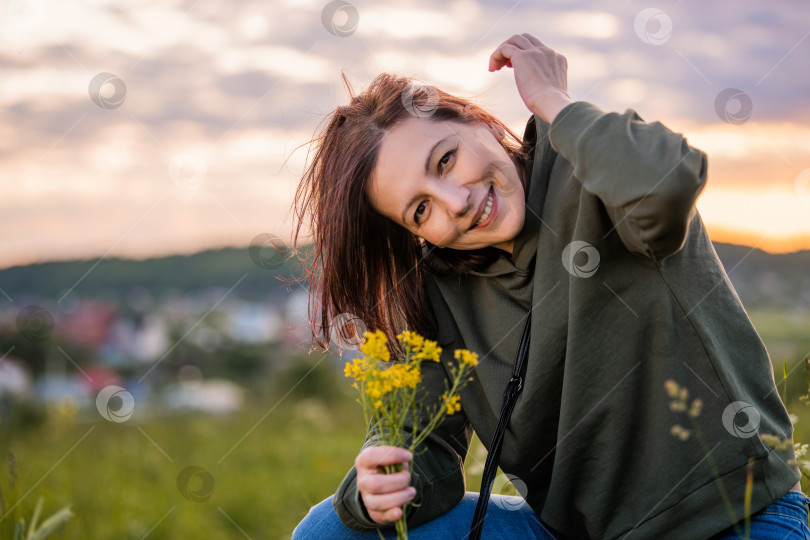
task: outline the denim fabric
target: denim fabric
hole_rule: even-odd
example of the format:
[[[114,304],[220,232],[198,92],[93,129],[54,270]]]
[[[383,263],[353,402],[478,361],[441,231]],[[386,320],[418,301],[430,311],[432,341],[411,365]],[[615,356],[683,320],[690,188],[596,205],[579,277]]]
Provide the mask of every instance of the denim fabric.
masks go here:
[[[748,540],[810,540],[810,529],[808,520],[810,499],[801,492],[791,491],[763,510],[753,515],[750,521]],[[488,507],[482,537],[489,540],[509,540],[524,539],[555,540],[554,532],[542,522],[521,497],[492,495]],[[329,497],[312,508],[293,533],[293,540],[328,538],[335,540],[380,540],[377,532],[359,532],[348,529],[339,520],[333,508]],[[449,512],[426,524],[409,531],[409,539],[414,540],[442,539],[459,540],[467,538],[478,497],[477,493],[468,492],[460,503]],[[742,540],[746,537],[737,535],[733,526],[714,536],[709,540]],[[741,535],[745,535],[745,522],[739,522],[736,527]],[[386,540],[395,539],[396,535],[391,529],[384,534]]]
[[[810,540],[810,529],[808,521],[810,498],[800,492],[791,490],[785,495],[761,511],[753,515],[750,521],[748,539],[753,540]],[[737,524],[737,531],[733,526],[712,537],[710,540],[743,540],[745,536],[745,523],[741,522]]]
[[[552,531],[542,522],[522,497],[512,496],[492,495],[489,502],[481,538],[496,540],[511,540],[526,539],[553,540]],[[380,540],[378,532],[359,532],[348,529],[339,520],[334,510],[329,497],[312,508],[293,533],[292,540],[303,540],[327,538],[334,540]],[[467,539],[479,493],[468,492],[460,503],[447,513],[423,525],[408,531],[409,540],[426,540],[430,539],[457,540]],[[386,539],[396,539],[396,533],[391,529],[386,529],[384,534]]]

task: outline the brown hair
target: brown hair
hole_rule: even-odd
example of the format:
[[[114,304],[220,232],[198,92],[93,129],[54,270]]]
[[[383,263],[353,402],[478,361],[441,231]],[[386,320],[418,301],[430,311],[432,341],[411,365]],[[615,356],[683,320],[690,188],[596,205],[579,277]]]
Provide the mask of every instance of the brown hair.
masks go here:
[[[315,143],[315,152],[296,191],[295,200],[297,223],[294,240],[295,247],[307,212],[314,243],[314,259],[305,267],[310,289],[309,315],[318,344],[328,349],[333,318],[340,314],[349,314],[360,319],[370,331],[380,329],[385,333],[393,352],[402,353],[395,334],[406,328],[435,339],[436,329],[432,328],[424,310],[429,309],[423,281],[425,271],[444,274],[459,274],[485,267],[498,257],[499,249],[491,247],[471,250],[440,248],[420,239],[408,230],[374,210],[366,194],[366,188],[375,167],[380,144],[386,132],[413,113],[436,121],[449,120],[466,123],[482,121],[497,126],[507,135],[501,142],[517,168],[525,187],[523,164],[526,150],[520,138],[493,116],[469,101],[452,95],[434,87],[418,85],[412,79],[384,73],[377,76],[362,94],[355,96],[345,75],[343,79],[350,97],[350,105],[340,106],[327,117],[328,124],[309,144]],[[350,324],[337,329],[342,340],[362,338],[352,334],[358,328]]]

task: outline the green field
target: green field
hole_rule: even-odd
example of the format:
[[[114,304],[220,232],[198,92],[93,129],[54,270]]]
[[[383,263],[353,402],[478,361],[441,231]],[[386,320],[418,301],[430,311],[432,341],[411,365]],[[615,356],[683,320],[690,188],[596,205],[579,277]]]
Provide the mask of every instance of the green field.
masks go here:
[[[312,505],[330,495],[352,463],[363,438],[362,414],[341,374],[323,361],[305,382],[286,393],[309,367],[301,365],[266,382],[267,392],[254,392],[248,407],[238,415],[223,417],[196,415],[174,416],[115,424],[103,420],[85,421],[68,411],[52,411],[44,416],[33,414],[27,422],[0,422],[0,485],[3,489],[0,510],[0,539],[11,538],[13,524],[21,517],[30,518],[39,496],[43,498],[45,516],[68,504],[75,515],[53,538],[78,539],[175,539],[179,538],[256,539],[289,538],[292,529]],[[810,351],[810,316],[797,317],[778,313],[756,312],[750,314],[771,353],[781,396],[787,391],[788,410],[797,416],[796,441],[810,442],[810,410],[797,398],[808,390],[801,358]],[[469,490],[477,490],[485,454],[477,440],[467,460]],[[177,486],[179,473],[188,466],[197,466],[206,472],[190,478],[183,494]],[[782,382],[783,368],[789,373],[787,387]],[[202,482],[204,475],[213,480],[213,487]]]

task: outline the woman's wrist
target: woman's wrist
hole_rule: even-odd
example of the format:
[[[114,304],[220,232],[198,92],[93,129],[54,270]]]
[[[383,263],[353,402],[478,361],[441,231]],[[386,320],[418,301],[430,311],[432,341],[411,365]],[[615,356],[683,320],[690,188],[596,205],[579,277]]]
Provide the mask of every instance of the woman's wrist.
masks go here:
[[[543,97],[532,109],[533,113],[548,123],[551,124],[562,109],[574,102],[567,93],[562,93],[554,92]]]

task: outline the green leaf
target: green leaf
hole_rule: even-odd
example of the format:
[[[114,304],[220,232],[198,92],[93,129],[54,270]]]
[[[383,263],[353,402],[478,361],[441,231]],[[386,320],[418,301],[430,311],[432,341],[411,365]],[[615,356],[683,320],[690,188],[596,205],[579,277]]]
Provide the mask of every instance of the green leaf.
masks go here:
[[[60,526],[72,517],[72,513],[69,509],[69,507],[64,507],[43,522],[41,527],[27,540],[44,540]]]
[[[41,513],[43,502],[43,498],[41,495],[38,499],[31,522],[29,526],[27,537],[29,538],[33,535],[36,530],[39,517]]]
[[[810,389],[810,353],[803,358],[805,365],[806,384],[809,391]]]
[[[20,520],[17,524],[15,531],[14,540],[23,540],[23,534],[25,522],[24,519],[20,519]]]

